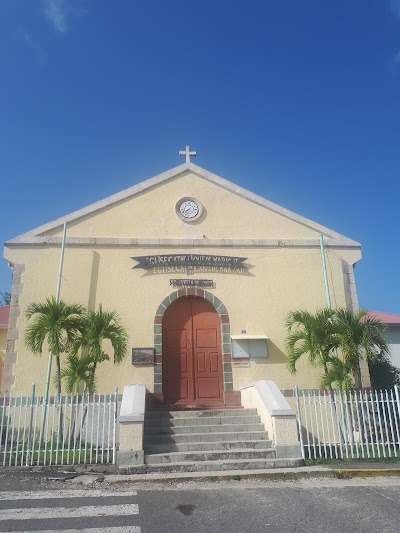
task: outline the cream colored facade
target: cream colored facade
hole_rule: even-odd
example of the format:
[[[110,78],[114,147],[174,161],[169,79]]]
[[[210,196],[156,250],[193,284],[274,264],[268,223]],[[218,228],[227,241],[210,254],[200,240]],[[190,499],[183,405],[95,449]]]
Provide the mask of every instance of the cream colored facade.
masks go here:
[[[0,326],[0,394],[2,390],[1,385],[3,374],[4,365],[7,341],[7,328],[1,328]]]
[[[0,358],[1,356],[4,360],[6,350],[7,338],[7,328],[0,328]]]
[[[136,263],[131,257],[167,254],[190,254],[246,257],[247,272],[243,274],[225,272],[195,273],[190,278],[212,278],[216,286],[206,290],[223,303],[229,316],[230,334],[268,335],[268,358],[231,362],[233,390],[250,381],[263,379],[274,380],[282,390],[295,386],[315,388],[319,383],[319,373],[300,362],[297,375],[291,376],[285,365],[285,318],[289,311],[302,308],[312,311],[327,306],[319,242],[320,234],[324,237],[330,292],[333,306],[356,309],[358,305],[352,266],[362,257],[360,244],[267,201],[191,163],[186,163],[100,202],[8,241],[5,245],[4,257],[14,268],[8,349],[4,374],[2,392],[15,394],[28,393],[33,382],[39,392],[43,392],[47,362],[46,353],[40,358],[31,354],[24,346],[23,337],[27,324],[25,313],[27,305],[55,294],[63,224],[67,221],[67,236],[61,292],[62,299],[95,308],[101,303],[104,307],[117,310],[129,333],[130,348],[155,346],[154,320],[161,302],[177,290],[170,286],[170,279],[188,277],[186,272],[147,271],[133,267]],[[150,391],[161,391],[162,381],[154,387],[155,365],[132,365],[130,354],[122,364],[103,363],[98,369],[99,391],[110,391],[130,383],[144,383]],[[182,197],[194,197],[203,207],[203,214],[194,223],[187,222],[177,215],[175,206]],[[365,373],[364,386],[369,381]]]

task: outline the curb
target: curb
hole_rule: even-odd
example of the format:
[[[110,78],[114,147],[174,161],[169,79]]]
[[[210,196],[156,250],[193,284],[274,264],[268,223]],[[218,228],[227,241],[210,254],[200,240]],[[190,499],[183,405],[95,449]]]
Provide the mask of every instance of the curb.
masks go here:
[[[368,478],[379,477],[400,477],[400,468],[382,469],[375,468],[371,469],[345,468],[338,469],[324,468],[317,468],[298,471],[300,470],[265,471],[248,470],[224,472],[200,472],[157,475],[158,474],[133,474],[110,476],[105,476],[104,480],[111,484],[126,483],[165,483],[189,481],[208,482],[233,480],[234,481],[240,481],[246,479],[263,479],[269,481],[294,481],[304,479],[313,479],[317,478],[336,479]]]
[[[237,470],[233,473],[219,472],[194,473],[180,474],[171,474],[168,478],[164,473],[163,478],[153,474],[137,475],[133,475],[105,476],[105,481],[111,484],[132,483],[161,483],[182,482],[194,481],[199,482],[211,482],[232,480],[237,481],[254,479],[258,479],[282,481],[290,481],[299,479],[320,478],[331,478],[335,477],[332,472],[328,471],[323,472],[317,471],[318,472],[311,471],[299,473],[300,472],[250,472]]]
[[[119,474],[115,465],[102,465],[98,467],[91,465],[86,466],[81,465],[47,466],[30,467],[6,467],[0,468],[0,473],[13,473],[20,472],[28,474],[37,473],[59,475],[61,480],[82,478],[82,484],[85,478],[93,477],[93,481],[106,482],[110,484],[133,483],[166,483],[191,481],[204,482],[226,481],[231,480],[236,481],[256,479],[271,481],[291,481],[314,478],[339,479],[390,477],[400,477],[400,467],[392,468],[334,468],[318,466],[261,470],[241,470],[171,473],[131,474]]]
[[[400,468],[394,468],[380,469],[376,468],[370,469],[353,469],[350,468],[346,469],[332,469],[332,472],[336,478],[341,479],[363,478],[386,477],[400,477]]]
[[[225,480],[233,480],[238,481],[246,479],[261,479],[273,481],[288,481],[317,478],[336,479],[368,478],[379,477],[400,477],[400,468],[392,469],[332,469],[314,467],[314,468],[299,470],[295,469],[291,470],[286,469],[279,471],[250,471],[208,472],[165,474],[161,475],[155,474],[117,475],[105,476],[105,481],[111,484],[128,483],[166,483],[187,481],[210,482]]]

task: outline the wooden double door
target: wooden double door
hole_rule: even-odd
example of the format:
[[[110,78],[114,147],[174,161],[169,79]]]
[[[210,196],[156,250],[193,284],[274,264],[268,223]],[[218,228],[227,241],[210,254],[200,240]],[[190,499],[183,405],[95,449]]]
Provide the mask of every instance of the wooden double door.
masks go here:
[[[162,329],[163,333],[163,390],[164,404],[180,404],[203,403],[208,404],[223,403],[223,367],[221,345],[221,329],[219,315],[208,301],[197,297],[186,297],[174,301],[168,308],[163,317]]]

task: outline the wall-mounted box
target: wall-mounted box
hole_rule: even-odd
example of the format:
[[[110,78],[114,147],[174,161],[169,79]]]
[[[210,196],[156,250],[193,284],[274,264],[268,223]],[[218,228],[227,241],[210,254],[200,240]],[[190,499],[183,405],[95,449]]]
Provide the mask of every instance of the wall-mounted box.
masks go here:
[[[155,353],[155,349],[151,347],[147,348],[133,348],[132,351],[132,364],[153,364],[154,362]]]
[[[249,359],[268,358],[268,348],[267,343],[268,337],[265,335],[250,335],[244,334],[240,335],[231,335],[232,353],[232,359]]]

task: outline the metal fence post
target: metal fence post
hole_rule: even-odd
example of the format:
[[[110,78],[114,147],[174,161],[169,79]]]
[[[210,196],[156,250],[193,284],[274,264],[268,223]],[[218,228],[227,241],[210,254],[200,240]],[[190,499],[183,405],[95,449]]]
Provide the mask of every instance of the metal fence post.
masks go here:
[[[28,439],[26,453],[26,466],[29,466],[30,461],[29,460],[31,444],[32,429],[33,421],[34,402],[35,398],[35,384],[33,384],[32,387],[32,392],[30,404],[30,417],[29,422]]]
[[[296,385],[295,387],[296,404],[297,408],[297,416],[298,426],[300,445],[301,447],[302,459],[305,460],[305,454],[304,449],[303,438],[301,422],[301,416],[299,399],[298,394],[298,388]]]
[[[396,400],[397,406],[397,414],[395,409],[393,409],[395,418],[396,426],[399,425],[400,427],[400,404],[399,389],[398,385],[395,385],[394,387]],[[399,438],[398,442],[399,450],[400,448],[400,440]]]
[[[115,391],[114,415],[113,436],[113,464],[116,464],[116,427],[118,412],[118,388],[116,388]]]

